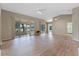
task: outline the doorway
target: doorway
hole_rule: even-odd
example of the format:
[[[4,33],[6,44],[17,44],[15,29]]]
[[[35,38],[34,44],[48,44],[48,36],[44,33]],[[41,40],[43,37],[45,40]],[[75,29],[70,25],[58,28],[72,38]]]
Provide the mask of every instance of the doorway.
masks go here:
[[[52,32],[53,28],[52,23],[49,23],[48,26],[48,32]]]
[[[45,24],[40,24],[40,29],[41,33],[45,33]]]

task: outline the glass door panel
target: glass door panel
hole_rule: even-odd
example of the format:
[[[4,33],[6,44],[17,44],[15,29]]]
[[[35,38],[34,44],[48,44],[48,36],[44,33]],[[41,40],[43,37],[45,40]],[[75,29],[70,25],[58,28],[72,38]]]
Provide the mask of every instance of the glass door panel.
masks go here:
[[[16,32],[16,36],[17,36],[21,35],[19,34],[20,30],[20,23],[18,22],[17,21],[15,26]]]
[[[45,25],[44,24],[40,25],[41,34],[42,33],[46,32],[45,31]]]
[[[27,34],[27,24],[24,24],[24,32],[26,36]]]
[[[31,35],[34,35],[35,28],[35,24],[33,23],[29,25],[31,26],[30,27]]]
[[[27,24],[27,34],[30,35],[30,24]]]

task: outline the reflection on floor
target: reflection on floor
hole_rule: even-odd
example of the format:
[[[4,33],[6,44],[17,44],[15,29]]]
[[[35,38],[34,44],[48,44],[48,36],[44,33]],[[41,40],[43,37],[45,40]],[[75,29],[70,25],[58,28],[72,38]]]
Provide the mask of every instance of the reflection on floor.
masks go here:
[[[43,34],[39,36],[26,36],[26,35],[19,38],[20,37],[13,39],[15,40],[11,40],[9,41],[3,42],[2,48],[2,52],[1,55],[17,56],[73,56],[78,55],[78,46],[77,42],[76,42],[69,37],[67,36],[62,35],[58,35],[54,34],[56,35],[50,34]]]

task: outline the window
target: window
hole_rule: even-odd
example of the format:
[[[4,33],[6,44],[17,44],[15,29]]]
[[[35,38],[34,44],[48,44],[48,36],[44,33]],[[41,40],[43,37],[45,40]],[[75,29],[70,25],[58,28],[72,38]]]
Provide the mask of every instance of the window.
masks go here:
[[[48,31],[51,32],[52,32],[53,29],[51,28],[53,28],[52,23],[49,23],[48,26]]]
[[[20,31],[23,31],[23,24],[20,24]]]
[[[72,32],[72,23],[67,23],[67,32],[71,34]]]
[[[50,26],[50,30],[52,30],[52,26]]]
[[[32,23],[30,26],[31,27],[31,31],[34,31],[35,27],[35,24]]]
[[[20,23],[18,22],[16,22],[16,31],[18,32],[20,28]]]
[[[27,27],[25,23],[24,25],[25,29]]]
[[[27,31],[27,24],[24,24],[24,31]]]
[[[40,25],[40,29],[43,33],[45,30],[45,25],[43,24]]]
[[[30,31],[30,24],[27,24],[27,31]]]

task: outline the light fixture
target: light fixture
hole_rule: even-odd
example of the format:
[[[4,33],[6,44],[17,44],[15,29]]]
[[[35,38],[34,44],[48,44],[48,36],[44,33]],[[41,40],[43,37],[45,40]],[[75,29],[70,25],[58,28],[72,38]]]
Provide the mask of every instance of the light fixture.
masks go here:
[[[54,20],[57,21],[59,19],[55,18]]]
[[[39,14],[43,14],[46,10],[47,9],[36,8],[38,9],[34,9],[35,12]]]
[[[48,22],[53,22],[53,19],[49,19],[49,20],[46,21]]]
[[[41,11],[37,11],[38,14],[42,14],[42,12]]]

